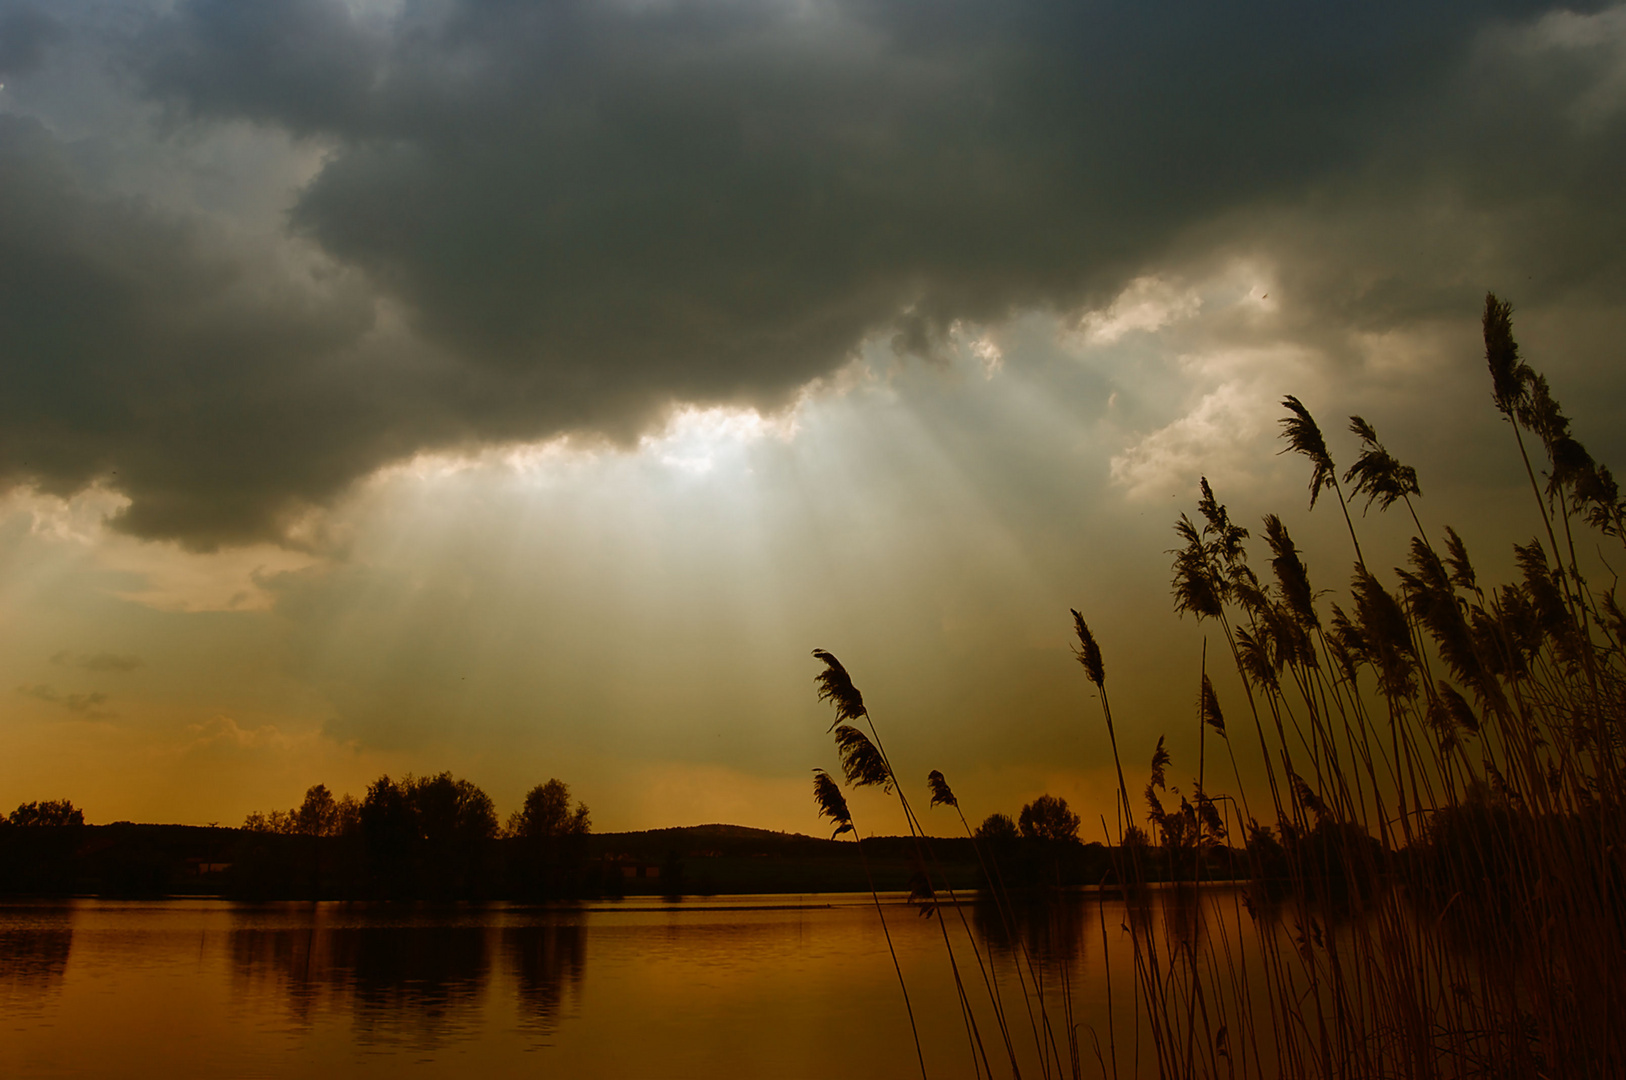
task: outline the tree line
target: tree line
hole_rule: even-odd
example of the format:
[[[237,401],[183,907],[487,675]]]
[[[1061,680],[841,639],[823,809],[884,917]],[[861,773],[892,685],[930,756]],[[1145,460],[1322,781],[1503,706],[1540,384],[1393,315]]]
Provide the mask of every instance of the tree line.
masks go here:
[[[5,818],[0,818],[0,827],[14,826],[21,827],[55,827],[84,825],[83,812],[68,799],[29,802],[21,804]]]
[[[466,842],[501,837],[536,839],[587,835],[591,830],[590,809],[579,800],[572,808],[568,784],[555,778],[532,788],[504,825],[499,826],[494,802],[479,786],[446,772],[418,777],[408,775],[398,782],[386,774],[371,784],[360,801],[348,793],[336,799],[325,783],[310,786],[300,806],[287,810],[255,811],[248,814],[242,827],[248,832],[317,837],[353,836],[368,830],[412,835],[425,842],[458,839]]]
[[[247,841],[239,845],[231,871],[233,892],[245,898],[288,896],[391,899],[480,899],[500,896],[539,899],[596,892],[580,841],[591,832],[590,810],[582,801],[572,802],[568,785],[556,778],[533,787],[505,823],[500,824],[493,799],[475,783],[443,772],[395,779],[385,774],[369,785],[361,799],[348,794],[336,798],[326,784],[312,784],[298,808],[249,813],[242,827]]]

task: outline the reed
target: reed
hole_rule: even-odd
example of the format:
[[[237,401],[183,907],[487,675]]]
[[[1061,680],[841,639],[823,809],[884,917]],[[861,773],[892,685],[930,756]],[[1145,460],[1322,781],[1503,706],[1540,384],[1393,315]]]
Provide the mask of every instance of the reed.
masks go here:
[[[1311,463],[1311,506],[1329,489],[1340,505],[1355,559],[1347,594],[1338,600],[1318,590],[1279,516],[1263,518],[1271,578],[1263,581],[1247,566],[1248,537],[1202,481],[1199,526],[1181,516],[1172,578],[1176,610],[1216,624],[1231,652],[1257,726],[1260,760],[1250,774],[1234,767],[1235,795],[1245,809],[1244,775],[1264,774],[1276,820],[1244,815],[1245,848],[1229,849],[1222,817],[1199,781],[1194,798],[1166,809],[1168,759],[1160,738],[1143,799],[1171,877],[1201,881],[1204,848],[1235,854],[1252,882],[1235,900],[1255,924],[1260,955],[1250,971],[1213,905],[1204,909],[1218,926],[1154,934],[1152,919],[1129,920],[1138,1013],[1147,1017],[1161,1076],[1602,1077],[1626,1075],[1626,829],[1619,757],[1626,723],[1626,625],[1615,589],[1590,585],[1585,530],[1626,542],[1626,511],[1613,478],[1578,442],[1546,379],[1520,358],[1507,301],[1487,296],[1482,329],[1494,403],[1511,427],[1537,511],[1538,536],[1514,547],[1519,580],[1493,587],[1482,584],[1460,535],[1447,527],[1436,550],[1418,516],[1419,474],[1392,456],[1365,418],[1349,418],[1360,454],[1342,478],[1370,512],[1404,505],[1417,531],[1391,579],[1367,561],[1327,442],[1305,403],[1286,397],[1283,440]],[[1205,661],[1196,708],[1200,741],[1211,730],[1232,749]],[[1098,645],[1078,650],[1101,697],[1116,762],[1119,735],[1106,704]],[[1525,436],[1545,453],[1539,480]]]
[[[1238,674],[1252,733],[1237,746],[1210,675],[1206,637],[1196,683],[1197,777],[1188,796],[1168,782],[1174,763],[1159,737],[1142,794],[1146,829],[1137,823],[1099,641],[1076,609],[1074,653],[1098,698],[1117,773],[1116,826],[1102,822],[1125,899],[1124,938],[1111,943],[1104,901],[1098,909],[1102,949],[1128,947],[1133,964],[1134,1073],[1144,1040],[1162,1077],[1600,1078],[1626,1076],[1626,794],[1620,765],[1626,726],[1626,622],[1602,542],[1626,542],[1626,505],[1610,472],[1581,445],[1546,379],[1519,356],[1509,302],[1488,294],[1481,323],[1493,405],[1509,424],[1536,509],[1537,535],[1514,545],[1516,580],[1486,584],[1454,528],[1430,538],[1419,513],[1420,475],[1390,452],[1366,418],[1348,418],[1358,455],[1341,477],[1322,429],[1300,398],[1284,398],[1283,449],[1309,460],[1311,509],[1331,490],[1348,533],[1354,563],[1343,595],[1318,588],[1282,517],[1262,517],[1267,574],[1249,565],[1250,535],[1202,478],[1196,516],[1177,520],[1172,585],[1175,611],[1214,627]],[[835,657],[819,650],[819,695],[837,710],[832,729],[848,783],[894,790],[922,850],[923,896],[933,902],[928,843],[859,693]],[[1047,963],[1011,931],[1011,903],[994,861],[978,846],[995,907],[1004,924],[1043,1075],[1086,1076],[1065,962],[1059,990],[1064,1037],[1058,1039],[1042,977]],[[1364,500],[1362,516],[1403,505],[1416,531],[1392,572],[1366,560],[1349,500]],[[1014,1076],[1021,1071],[988,953],[977,953]],[[952,968],[978,1075],[993,1075],[957,965]],[[1118,1078],[1123,1060],[1109,1012],[1105,1053],[1096,1039],[1093,1072]],[[1210,735],[1226,747],[1232,791],[1216,791],[1206,768]],[[820,809],[851,828],[838,786],[820,771]],[[945,778],[928,776],[931,805],[961,809]],[[1138,885],[1157,873],[1174,885],[1155,896]],[[1244,880],[1243,886],[1200,893],[1214,877]]]
[[[831,727],[847,782],[855,787],[878,786],[897,797],[915,844],[917,870],[909,901],[919,903],[921,915],[934,918],[940,930],[959,1002],[975,1075],[993,1077],[993,1071],[946,922],[942,919],[937,893],[941,886],[960,919],[990,1001],[1015,1076],[1020,1074],[1002,1002],[993,976],[960,909],[959,901],[931,850],[927,835],[897,778],[872,716],[846,669],[834,655],[823,649],[814,649],[812,654],[825,668],[815,679],[820,700],[830,702],[837,713]],[[869,736],[846,721],[862,721],[870,730]],[[875,893],[876,911],[881,912],[880,898]]]

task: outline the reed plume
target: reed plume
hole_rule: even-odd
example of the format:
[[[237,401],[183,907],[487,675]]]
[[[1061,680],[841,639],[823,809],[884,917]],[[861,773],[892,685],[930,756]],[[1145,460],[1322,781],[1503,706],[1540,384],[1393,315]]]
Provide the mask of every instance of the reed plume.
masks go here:
[[[1099,647],[1085,620],[1077,609],[1070,609],[1074,622],[1075,633],[1078,643],[1075,649],[1075,657],[1084,668],[1088,679],[1097,687],[1099,692],[1117,774],[1123,819],[1122,825],[1126,826],[1133,822],[1133,814],[1119,756],[1115,729],[1105,683],[1104,664]]]
[[[1195,525],[1183,514],[1175,527],[1177,533],[1186,544],[1175,552],[1173,588],[1176,612],[1190,612],[1199,619],[1219,617],[1222,613],[1225,585],[1215,573],[1210,561],[1208,549]]]
[[[1206,673],[1202,676],[1199,697],[1199,721],[1211,728],[1221,737],[1226,737],[1225,719],[1210,678]]]
[[[1314,607],[1314,593],[1310,583],[1307,570],[1285,526],[1276,514],[1267,514],[1264,519],[1266,541],[1272,552],[1271,565],[1283,599],[1303,629],[1309,632],[1319,628],[1319,618]]]
[[[814,769],[814,799],[821,818],[827,818],[836,825],[832,838],[853,831],[854,827],[845,797],[836,783],[824,769]]]
[[[1070,609],[1074,620],[1076,638],[1078,642],[1074,650],[1076,659],[1085,669],[1088,680],[1099,688],[1104,686],[1104,665],[1099,646],[1080,613],[1075,609]]]
[[[888,764],[872,742],[862,731],[848,725],[838,725],[834,732],[843,771],[848,783],[856,787],[878,786],[888,793],[892,792],[895,781]]]
[[[1493,400],[1497,408],[1511,422],[1525,401],[1529,381],[1535,373],[1520,360],[1518,346],[1513,336],[1511,320],[1512,305],[1487,292],[1482,324],[1486,361],[1491,374]]]
[[[1309,459],[1312,465],[1312,475],[1310,483],[1310,507],[1313,511],[1320,491],[1330,488],[1335,492],[1358,562],[1364,568],[1365,560],[1339,484],[1336,470],[1322,434],[1309,411],[1297,397],[1288,394],[1282,403],[1290,414],[1280,421],[1283,428],[1282,437],[1289,446],[1280,453],[1297,452]]]
[[[1281,453],[1294,452],[1304,455],[1313,464],[1310,485],[1310,505],[1313,510],[1320,493],[1336,484],[1336,470],[1321,431],[1309,411],[1297,397],[1288,394],[1281,403],[1290,413],[1280,421],[1283,428],[1282,436],[1289,446]]]
[[[826,666],[824,671],[814,678],[819,688],[818,695],[819,701],[828,701],[835,707],[836,717],[829,730],[833,730],[839,724],[864,718],[868,716],[861,694],[854,685],[846,670],[834,655],[823,649],[814,649],[812,655]]]
[[[1161,789],[1166,788],[1166,778],[1165,771],[1171,761],[1171,757],[1165,747],[1165,736],[1160,736],[1151,760],[1151,776],[1150,785]]]
[[[1478,592],[1477,575],[1466,549],[1466,545],[1452,527],[1446,526],[1446,562],[1450,570],[1450,579],[1452,584],[1470,592]]]
[[[1350,483],[1353,479],[1352,496],[1366,495],[1368,511],[1375,501],[1381,511],[1387,510],[1396,502],[1421,493],[1415,469],[1402,464],[1390,454],[1378,440],[1375,429],[1360,416],[1351,416],[1350,429],[1362,442],[1362,451],[1355,463],[1344,473],[1343,482]]]

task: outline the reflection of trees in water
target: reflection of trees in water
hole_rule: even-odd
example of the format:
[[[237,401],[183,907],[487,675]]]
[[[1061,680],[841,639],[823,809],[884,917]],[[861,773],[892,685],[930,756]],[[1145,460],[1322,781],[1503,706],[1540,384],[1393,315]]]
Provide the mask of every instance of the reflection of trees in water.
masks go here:
[[[1015,891],[997,903],[989,893],[980,893],[972,910],[976,931],[1007,957],[1020,945],[1032,961],[1054,974],[1062,964],[1072,973],[1086,961],[1089,948],[1100,944],[1103,919],[1109,939],[1116,941],[1131,928],[1143,938],[1155,932],[1162,948],[1195,948],[1212,929],[1211,920],[1224,915],[1213,909],[1216,902],[1227,904],[1236,902],[1229,889],[1141,888],[1103,898],[1042,891]]]
[[[329,969],[325,948],[319,956],[316,948],[321,934],[311,929],[255,929],[233,929],[228,940],[234,975],[243,986],[261,995],[270,996],[280,991],[286,994],[288,1008],[294,1020],[301,1025],[308,1023],[312,1013],[332,997],[333,985],[324,975]]]
[[[357,1024],[360,1031],[387,1038],[399,1034],[429,1045],[468,1030],[490,971],[490,931],[479,926],[348,927],[329,932],[334,968],[350,976]]]
[[[1064,964],[1068,971],[1075,969],[1080,961],[1094,918],[1094,905],[1076,897],[1039,891],[1028,892],[1016,891],[996,902],[990,893],[980,893],[973,907],[974,923],[979,934],[1006,955],[1013,955],[1021,946],[1033,963],[1053,972]]]
[[[8,921],[0,930],[0,1007],[9,1012],[26,1009],[60,985],[70,955],[73,933],[71,908],[51,910],[31,911],[22,919]]]
[[[1177,946],[1194,949],[1203,937],[1205,930],[1205,892],[1188,884],[1177,884],[1170,887],[1156,890],[1156,909],[1161,919],[1166,945],[1171,949]],[[1152,917],[1154,901],[1151,896],[1152,890],[1132,890],[1128,904],[1132,919],[1149,921]]]
[[[229,947],[238,984],[263,998],[274,998],[294,1023],[304,1027],[326,1012],[349,1011],[361,1041],[396,1042],[428,1047],[469,1035],[481,1025],[485,991],[490,984],[495,950],[500,948],[526,1024],[551,1032],[566,1000],[578,994],[586,966],[586,929],[568,921],[497,928],[478,924],[399,923],[382,919],[376,924],[321,926],[321,911],[315,911],[316,926],[244,926],[232,932]]]
[[[482,926],[386,925],[274,929],[246,928],[233,931],[230,950],[238,978],[250,985],[272,981],[282,992],[293,1020],[306,1025],[317,1012],[349,1007],[362,1041],[401,1041],[430,1047],[473,1030],[491,965],[490,929]]]
[[[506,928],[502,931],[502,949],[516,980],[518,998],[524,1020],[545,1032],[553,1030],[567,991],[573,997],[579,995],[586,959],[586,928],[576,923],[548,923]]]

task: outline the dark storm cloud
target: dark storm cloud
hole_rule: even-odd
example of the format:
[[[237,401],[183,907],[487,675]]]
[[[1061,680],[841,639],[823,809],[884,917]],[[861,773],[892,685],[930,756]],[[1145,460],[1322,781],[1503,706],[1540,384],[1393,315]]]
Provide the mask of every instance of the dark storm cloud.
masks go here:
[[[298,492],[332,488],[349,477],[323,474],[323,458],[356,416],[347,386],[323,376],[320,360],[353,337],[371,315],[352,299],[302,295],[298,284],[259,282],[199,227],[167,219],[138,202],[90,198],[79,186],[53,137],[33,119],[0,113],[0,347],[4,352],[6,389],[0,400],[0,460],[9,479],[34,479],[48,490],[70,491],[103,476],[133,496],[126,524],[137,533],[184,536],[205,543],[274,532]]]
[[[33,4],[6,0],[0,3],[0,79],[10,76],[27,74],[40,66],[45,57],[46,49],[63,33],[59,24]]]
[[[330,152],[293,204],[289,227],[349,272],[338,282],[288,282],[189,223],[81,191],[47,130],[18,116],[0,117],[0,321],[9,380],[0,475],[67,491],[101,474],[133,497],[125,528],[202,545],[276,534],[294,512],[378,465],[421,448],[590,428],[629,436],[672,399],[774,404],[840,363],[867,334],[892,333],[900,351],[930,355],[953,319],[991,320],[1031,307],[1066,311],[1107,295],[1129,275],[1251,241],[1305,262],[1304,313],[1326,314],[1328,297],[1362,287],[1332,307],[1342,320],[1418,317],[1476,298],[1487,283],[1451,261],[1470,251],[1506,265],[1541,236],[1548,279],[1610,280],[1618,270],[1621,109],[1576,119],[1564,111],[1605,77],[1614,52],[1570,48],[1553,60],[1493,46],[1540,11],[1520,4],[625,3],[410,2],[388,15],[332,0],[194,0],[153,19],[130,38],[119,65],[185,129],[244,121],[316,140]],[[401,306],[419,344],[404,350],[378,342],[364,288]],[[1465,225],[1419,254],[1412,234],[1442,196],[1466,205]],[[1314,237],[1350,241],[1357,268],[1314,248]],[[1273,233],[1250,225],[1282,211],[1300,215]]]

